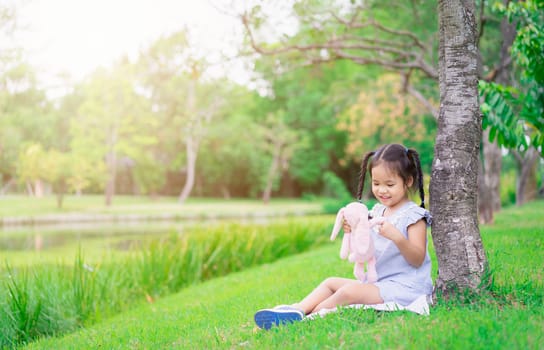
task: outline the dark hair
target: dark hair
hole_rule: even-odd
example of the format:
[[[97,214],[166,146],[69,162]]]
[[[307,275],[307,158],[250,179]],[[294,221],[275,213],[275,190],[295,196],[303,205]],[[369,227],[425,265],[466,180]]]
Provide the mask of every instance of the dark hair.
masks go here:
[[[367,172],[371,175],[372,168],[383,162],[386,163],[386,166],[402,178],[405,184],[412,180],[412,188],[417,184],[421,201],[421,207],[425,209],[425,204],[424,200],[425,196],[423,183],[423,179],[419,155],[416,150],[407,148],[399,144],[386,144],[377,150],[366,153],[362,161],[357,195],[357,199],[361,200],[364,187],[365,177]]]

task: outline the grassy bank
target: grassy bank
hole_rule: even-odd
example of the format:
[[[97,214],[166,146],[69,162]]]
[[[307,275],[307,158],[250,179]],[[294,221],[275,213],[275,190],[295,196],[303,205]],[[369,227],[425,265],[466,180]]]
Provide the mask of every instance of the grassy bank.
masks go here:
[[[279,348],[292,349],[361,348],[384,349],[422,348],[471,349],[541,349],[544,339],[542,328],[544,321],[544,284],[542,275],[544,234],[542,217],[544,202],[536,202],[521,208],[511,208],[500,213],[495,226],[482,227],[482,235],[494,279],[489,292],[460,301],[438,301],[427,317],[404,312],[380,313],[369,311],[345,310],[314,321],[303,322],[265,332],[255,328],[252,317],[255,310],[272,305],[293,302],[301,298],[326,276],[335,275],[351,276],[352,266],[338,258],[338,242],[300,254],[183,289],[180,293],[144,305],[62,338],[51,338],[28,344],[27,349],[173,349],[270,349]]]
[[[8,265],[0,271],[0,347],[11,347],[30,342],[39,337],[61,335],[92,324],[145,302],[150,302],[188,286],[194,284],[305,251],[323,243],[328,240],[328,234],[332,225],[329,217],[311,217],[313,218],[279,219],[268,225],[230,224],[211,226],[199,230],[197,226],[191,232],[148,241],[122,258],[116,256],[91,264],[81,253],[76,257],[75,264],[42,265],[14,268]]]

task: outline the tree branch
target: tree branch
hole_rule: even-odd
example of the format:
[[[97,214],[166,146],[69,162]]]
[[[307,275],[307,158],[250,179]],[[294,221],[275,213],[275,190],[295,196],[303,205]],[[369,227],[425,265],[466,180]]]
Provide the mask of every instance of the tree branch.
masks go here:
[[[255,52],[264,55],[275,55],[295,52],[299,52],[313,63],[329,62],[338,59],[347,59],[361,65],[376,65],[401,71],[406,70],[417,69],[433,79],[438,79],[437,69],[422,58],[427,50],[427,46],[412,33],[405,31],[387,28],[373,20],[358,24],[356,20],[361,9],[359,6],[349,20],[345,20],[334,14],[331,14],[334,19],[347,30],[361,29],[367,27],[373,27],[385,33],[394,35],[396,37],[406,38],[410,40],[400,40],[396,41],[371,38],[347,34],[338,37],[333,34],[323,42],[304,45],[283,43],[282,47],[266,48],[259,44],[255,38],[249,15],[245,13],[240,16],[241,20],[249,39],[249,43]],[[323,50],[327,51],[331,56],[327,58]],[[355,54],[356,50],[362,54]]]
[[[439,112],[438,108],[433,105],[430,100],[424,97],[423,94],[416,89],[411,85],[409,80],[411,75],[412,70],[407,73],[403,74],[403,90],[409,94],[414,97],[432,114],[436,121],[438,119]]]

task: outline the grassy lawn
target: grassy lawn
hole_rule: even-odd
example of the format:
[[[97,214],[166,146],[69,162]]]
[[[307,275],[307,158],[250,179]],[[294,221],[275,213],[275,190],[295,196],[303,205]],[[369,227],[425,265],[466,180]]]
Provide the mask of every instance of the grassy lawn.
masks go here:
[[[482,227],[482,236],[494,279],[489,293],[468,298],[464,302],[439,300],[429,316],[420,316],[406,312],[385,313],[357,310],[344,310],[313,321],[301,322],[266,332],[255,328],[252,318],[257,309],[296,301],[303,297],[325,277],[333,275],[351,276],[352,266],[338,258],[339,241],[314,250],[183,289],[180,293],[149,303],[145,302],[129,311],[64,337],[44,339],[27,345],[27,349],[244,349],[335,349],[339,348],[354,349],[437,349],[541,349],[544,342],[544,286],[542,268],[544,261],[542,250],[544,243],[544,201],[539,201],[520,208],[509,208],[498,214],[495,226]]]
[[[50,196],[39,198],[30,198],[26,196],[9,196],[0,196],[0,217],[24,217],[47,216],[65,214],[94,215],[98,214],[121,215],[155,215],[170,214],[182,217],[207,217],[222,216],[272,215],[306,213],[318,213],[322,212],[323,201],[318,199],[305,201],[298,199],[272,199],[268,205],[259,200],[243,199],[231,199],[191,198],[183,204],[179,204],[176,197],[161,197],[153,198],[142,196],[115,196],[111,206],[106,206],[104,196],[96,195],[72,196],[66,196],[62,208],[58,210],[55,196]]]

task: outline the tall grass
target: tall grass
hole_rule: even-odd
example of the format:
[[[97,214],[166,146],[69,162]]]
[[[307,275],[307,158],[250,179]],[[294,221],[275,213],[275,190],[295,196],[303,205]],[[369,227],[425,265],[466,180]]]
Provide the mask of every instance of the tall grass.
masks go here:
[[[12,277],[11,269],[7,268],[11,278],[6,282],[7,297],[10,301],[7,306],[8,307],[6,315],[2,318],[7,321],[7,325],[2,327],[2,334],[10,335],[16,343],[25,342],[32,339],[40,333],[39,321],[42,310],[42,302],[32,295],[32,291],[28,284],[29,283],[28,274],[24,273],[17,279]]]
[[[158,298],[177,291],[183,287],[259,264],[268,263],[286,256],[307,250],[326,241],[331,218],[323,217],[313,217],[309,219],[278,220],[275,224],[263,226],[255,225],[227,224],[180,235],[174,234],[164,239],[156,239],[135,249],[135,253],[123,260],[117,259],[103,262],[99,265],[88,266],[81,251],[77,254],[73,266],[68,267],[61,265],[14,269],[7,266],[7,273],[0,288],[0,347],[11,347],[30,342],[39,337],[63,334],[93,323],[122,311],[138,303],[153,302]]]

